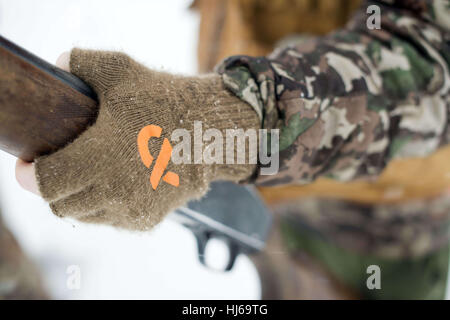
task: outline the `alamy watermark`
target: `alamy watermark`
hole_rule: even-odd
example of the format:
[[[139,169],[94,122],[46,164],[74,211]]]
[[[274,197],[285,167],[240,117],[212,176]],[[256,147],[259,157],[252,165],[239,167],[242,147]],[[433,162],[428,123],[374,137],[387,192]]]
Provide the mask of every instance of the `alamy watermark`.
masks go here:
[[[69,265],[66,270],[67,278],[66,283],[67,289],[72,290],[77,290],[81,289],[81,270],[80,266],[76,265]]]
[[[381,8],[377,5],[369,5],[367,8],[366,13],[369,15],[366,21],[366,25],[369,30],[381,29]]]
[[[164,172],[170,160],[175,164],[202,164],[206,165],[221,164],[233,165],[246,164],[259,164],[259,175],[275,175],[279,169],[279,129],[251,129],[233,128],[222,130],[214,128],[203,129],[202,121],[194,121],[193,127],[191,131],[181,128],[173,130],[169,139],[165,138],[151,173],[150,180],[153,190],[157,187],[161,179],[166,182],[176,187],[180,184],[179,177],[175,172]],[[144,165],[149,168],[153,164],[154,157],[150,153],[148,146],[150,139],[160,137],[162,133],[162,128],[156,125],[148,125],[140,130],[137,139],[138,151]]]
[[[258,160],[263,165],[260,174],[265,175],[272,175],[277,173],[279,168],[279,159],[278,155],[279,143],[279,129],[270,130],[270,152],[268,149],[268,138],[269,134],[267,129],[249,129],[245,130],[241,128],[231,129],[225,129],[225,137],[221,130],[211,128],[203,131],[202,121],[194,121],[193,138],[187,129],[177,129],[172,132],[171,140],[177,143],[173,148],[172,157],[172,161],[176,164],[256,164]]]
[[[381,268],[377,265],[369,265],[366,270],[366,273],[370,275],[367,279],[366,281],[366,285],[369,290],[380,289],[381,289]]]

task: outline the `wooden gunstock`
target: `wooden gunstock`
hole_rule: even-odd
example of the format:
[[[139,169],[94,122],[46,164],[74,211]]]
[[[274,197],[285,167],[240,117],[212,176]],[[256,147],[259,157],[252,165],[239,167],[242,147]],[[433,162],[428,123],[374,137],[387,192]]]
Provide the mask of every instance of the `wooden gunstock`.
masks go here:
[[[37,57],[0,36],[0,149],[16,156],[26,161],[30,161],[39,156],[53,152],[72,141],[96,119],[98,109],[95,95],[92,90],[77,77],[54,66]]]

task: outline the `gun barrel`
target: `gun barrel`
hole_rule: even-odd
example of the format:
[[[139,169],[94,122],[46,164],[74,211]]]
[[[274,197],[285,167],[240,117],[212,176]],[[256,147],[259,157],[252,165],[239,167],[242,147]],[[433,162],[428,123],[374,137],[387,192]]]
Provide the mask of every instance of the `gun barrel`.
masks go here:
[[[62,147],[75,138],[83,131],[96,119],[98,108],[95,93],[79,79],[73,75],[50,64],[0,36],[0,149],[12,154],[26,161],[31,161],[38,156],[50,153]]]

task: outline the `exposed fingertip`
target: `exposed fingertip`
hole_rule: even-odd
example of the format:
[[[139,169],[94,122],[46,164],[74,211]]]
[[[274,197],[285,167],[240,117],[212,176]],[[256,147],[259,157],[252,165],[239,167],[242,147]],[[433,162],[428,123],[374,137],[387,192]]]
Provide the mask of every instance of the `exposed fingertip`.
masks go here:
[[[40,195],[39,189],[37,183],[35,173],[35,169],[33,163],[29,163],[19,159],[16,162],[15,172],[15,176],[17,181],[22,188],[35,194]]]
[[[68,51],[64,52],[58,57],[58,58],[56,62],[56,66],[66,71],[70,72],[70,52]]]

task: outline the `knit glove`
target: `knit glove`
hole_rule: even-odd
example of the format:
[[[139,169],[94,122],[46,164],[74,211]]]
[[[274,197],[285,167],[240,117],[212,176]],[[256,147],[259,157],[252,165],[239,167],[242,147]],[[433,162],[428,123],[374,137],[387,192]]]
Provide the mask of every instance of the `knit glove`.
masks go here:
[[[258,129],[260,124],[257,114],[250,106],[225,89],[220,76],[215,74],[193,77],[186,77],[150,70],[121,53],[74,49],[71,53],[70,66],[71,72],[89,84],[98,95],[99,111],[96,122],[71,143],[53,154],[36,159],[35,168],[39,189],[44,199],[48,201],[53,212],[59,217],[71,217],[86,222],[107,224],[127,229],[146,230],[158,223],[166,214],[190,200],[201,196],[206,193],[209,183],[215,180],[239,181],[248,178],[256,168],[256,164],[240,164],[212,164],[198,163],[174,164],[170,159],[170,139],[173,129],[188,129],[192,137],[194,121],[201,121],[204,131],[209,128],[216,128],[225,134],[225,129],[241,128],[245,130],[250,128]]]

